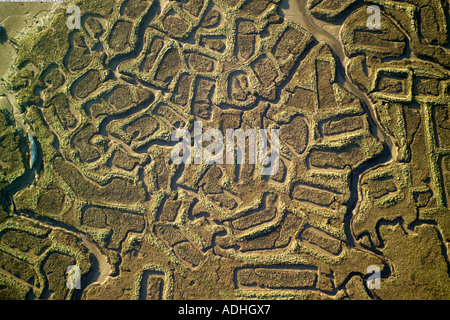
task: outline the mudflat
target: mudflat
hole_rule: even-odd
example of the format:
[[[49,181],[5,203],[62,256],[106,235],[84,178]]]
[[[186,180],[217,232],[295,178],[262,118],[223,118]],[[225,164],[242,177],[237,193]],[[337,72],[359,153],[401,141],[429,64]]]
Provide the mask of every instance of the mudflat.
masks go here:
[[[44,26],[43,19],[48,16],[49,12],[55,5],[54,3],[27,2],[23,3],[8,3],[0,2],[0,25],[2,29],[0,40],[0,58],[2,62],[0,66],[0,78],[4,78],[14,60],[15,56],[14,44],[9,39],[16,40],[34,28],[40,26]]]

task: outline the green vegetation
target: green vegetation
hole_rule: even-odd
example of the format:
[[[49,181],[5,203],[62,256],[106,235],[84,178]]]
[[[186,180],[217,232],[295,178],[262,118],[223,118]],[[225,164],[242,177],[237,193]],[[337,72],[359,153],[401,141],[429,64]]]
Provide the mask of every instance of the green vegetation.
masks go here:
[[[23,144],[23,138],[18,130],[14,126],[12,115],[4,109],[0,109],[0,190],[1,190],[25,173],[24,156],[20,149],[21,139]]]

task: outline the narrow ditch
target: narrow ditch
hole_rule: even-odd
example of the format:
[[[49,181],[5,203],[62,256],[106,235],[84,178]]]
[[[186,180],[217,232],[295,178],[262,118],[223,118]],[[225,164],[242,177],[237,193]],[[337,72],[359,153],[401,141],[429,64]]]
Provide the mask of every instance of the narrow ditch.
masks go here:
[[[325,21],[319,20],[310,15],[307,5],[307,0],[298,0],[294,3],[283,0],[280,5],[284,9],[285,19],[291,19],[309,32],[318,40],[326,42],[332,49],[337,64],[336,77],[337,82],[361,100],[364,109],[367,115],[371,132],[383,143],[383,150],[380,155],[367,161],[354,170],[350,178],[350,186],[351,196],[348,202],[348,208],[347,213],[344,218],[344,228],[347,239],[347,244],[351,247],[356,247],[371,254],[377,254],[363,247],[356,242],[352,228],[352,220],[358,209],[358,205],[361,199],[360,190],[360,177],[367,171],[374,168],[387,165],[396,159],[397,155],[397,149],[393,139],[382,127],[376,115],[374,106],[369,97],[354,84],[351,81],[347,75],[346,68],[348,64],[348,58],[345,54],[344,48],[340,40],[336,36],[326,31],[324,27],[327,26],[332,30],[336,31],[345,20],[345,16],[341,17],[337,23],[329,23]]]

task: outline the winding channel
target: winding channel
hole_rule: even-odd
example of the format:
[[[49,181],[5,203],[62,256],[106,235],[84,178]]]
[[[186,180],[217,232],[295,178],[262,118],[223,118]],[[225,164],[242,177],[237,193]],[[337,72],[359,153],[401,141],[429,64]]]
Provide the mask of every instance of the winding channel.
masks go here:
[[[44,222],[40,220],[35,219],[16,212],[12,215],[21,220],[28,221],[32,223],[37,224],[45,228],[53,230],[59,230],[68,233],[72,234],[81,239],[84,245],[94,256],[96,260],[93,264],[89,273],[88,274],[82,289],[83,292],[89,287],[94,284],[103,284],[107,279],[111,273],[112,269],[107,256],[101,252],[98,245],[89,239],[82,233],[76,229],[70,230],[62,226],[56,225],[50,222]]]
[[[392,137],[383,129],[376,115],[375,108],[369,97],[354,84],[350,80],[347,75],[347,67],[350,59],[345,55],[344,47],[339,37],[342,24],[334,24],[319,20],[310,15],[307,5],[307,0],[282,0],[281,5],[285,18],[294,22],[308,31],[319,41],[327,43],[332,49],[338,58],[337,64],[341,66],[337,67],[336,78],[337,82],[359,98],[364,103],[364,108],[368,113],[368,117],[371,124],[371,129],[380,141],[384,143],[387,149],[384,157],[375,159],[356,172],[356,179],[352,184],[352,191],[353,197],[351,207],[351,215],[347,218],[351,219],[357,211],[357,205],[361,198],[359,187],[359,179],[364,172],[377,166],[386,165],[396,160],[397,154],[397,148]],[[47,228],[58,229],[73,234],[82,239],[83,243],[94,256],[96,260],[87,278],[84,290],[94,284],[103,284],[108,278],[112,269],[107,256],[101,252],[99,246],[80,231],[75,229],[69,229],[59,225],[45,222],[25,216],[21,214],[15,213],[18,218],[34,222],[39,224]],[[1,90],[0,98],[9,100],[6,108],[13,114],[17,124],[26,133],[30,132],[30,129],[22,117],[15,105],[15,100],[13,96],[5,90]],[[14,183],[11,190],[14,193],[30,185],[34,179],[36,173],[34,168],[28,168],[24,176]],[[349,240],[354,245],[363,249],[360,245],[353,243],[353,232],[349,235]],[[347,228],[351,228],[350,220],[347,220]],[[162,1],[161,7],[164,7],[166,1]],[[372,253],[372,251],[364,250]]]
[[[339,19],[339,24],[329,23],[325,21],[317,19],[310,14],[307,5],[308,0],[286,0],[281,1],[285,8],[285,14],[286,18],[298,24],[309,32],[319,41],[327,43],[332,49],[339,59],[339,61],[336,61],[338,66],[336,76],[337,82],[364,102],[365,107],[370,115],[370,119],[373,123],[372,129],[374,134],[384,143],[386,143],[394,160],[397,156],[397,148],[394,142],[394,138],[387,133],[382,127],[376,115],[375,108],[370,98],[351,81],[347,75],[347,69],[350,59],[346,56],[343,44],[340,39],[340,30],[345,19]],[[342,68],[338,65],[341,64]]]
[[[360,202],[362,198],[360,184],[360,180],[363,174],[369,170],[378,167],[388,165],[396,160],[398,151],[393,138],[389,133],[385,131],[377,117],[374,105],[368,96],[354,84],[352,82],[347,75],[347,69],[350,59],[346,56],[343,44],[340,38],[340,32],[346,17],[341,18],[335,23],[331,23],[317,19],[310,14],[307,5],[308,0],[281,0],[281,6],[285,14],[285,18],[294,22],[308,31],[320,42],[327,43],[335,53],[339,61],[337,60],[336,81],[350,92],[357,96],[362,101],[363,108],[367,113],[371,131],[384,144],[384,151],[381,155],[370,160],[355,170],[353,177],[350,183],[351,195],[348,207],[348,213],[344,220],[348,244],[353,247],[356,247],[371,254],[375,254],[384,261],[390,268],[391,264],[385,257],[379,255],[363,247],[354,239],[355,235],[352,226],[352,219],[358,211]]]
[[[92,268],[88,274],[83,287],[83,292],[90,286],[97,283],[101,284],[105,282],[111,273],[112,269],[107,256],[102,252],[97,244],[91,240],[83,233],[76,229],[69,229],[60,224],[56,225],[52,223],[38,220],[15,211],[15,207],[13,203],[11,213],[19,219],[29,221],[53,230],[60,230],[67,233],[70,233],[81,239],[84,245],[94,257],[96,261],[93,263]],[[0,92],[0,106],[8,110],[13,116],[17,127],[22,130],[24,135],[30,135],[31,129],[24,119],[24,115],[20,113],[16,103],[15,97],[4,88]],[[2,191],[2,202],[5,202],[4,195],[8,194],[11,196],[33,184],[36,178],[38,165],[25,166],[25,173],[14,181]],[[33,156],[38,162],[42,161],[42,155],[39,147],[35,147],[32,151],[36,152],[29,157]],[[31,145],[31,139],[27,142]]]

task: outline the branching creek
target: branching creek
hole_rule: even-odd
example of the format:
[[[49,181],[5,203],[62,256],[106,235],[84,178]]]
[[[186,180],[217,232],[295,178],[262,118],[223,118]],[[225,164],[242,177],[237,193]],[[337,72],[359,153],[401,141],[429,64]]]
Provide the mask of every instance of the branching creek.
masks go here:
[[[21,220],[29,221],[53,230],[61,230],[65,232],[73,234],[82,240],[84,245],[94,257],[96,261],[92,261],[92,267],[86,278],[82,284],[82,290],[93,284],[105,282],[111,273],[112,269],[107,256],[101,251],[99,245],[89,239],[89,237],[81,231],[57,221],[47,219],[46,221],[37,218],[24,212],[16,210],[13,199],[13,195],[22,190],[32,185],[43,167],[41,147],[38,140],[35,140],[36,145],[35,152],[36,161],[34,166],[30,168],[30,163],[28,160],[31,156],[29,149],[30,141],[25,138],[28,134],[33,135],[31,128],[24,119],[24,115],[19,112],[19,108],[13,95],[6,90],[2,90],[4,100],[2,104],[13,116],[16,126],[21,132],[21,143],[20,147],[26,172],[1,191],[1,205],[13,216]],[[75,298],[81,298],[82,291],[73,293]]]
[[[382,276],[387,276],[392,272],[391,264],[385,257],[365,248],[355,241],[355,236],[352,229],[352,219],[357,212],[361,200],[360,179],[365,171],[378,167],[388,165],[397,159],[397,147],[394,142],[394,138],[387,133],[382,126],[377,117],[374,105],[368,96],[354,84],[347,75],[347,68],[349,60],[345,53],[344,47],[340,39],[340,32],[345,19],[348,14],[344,12],[343,16],[333,23],[317,19],[310,14],[307,5],[308,0],[282,0],[281,5],[285,18],[294,22],[309,32],[315,37],[317,41],[326,43],[330,46],[335,55],[336,63],[336,81],[346,89],[355,95],[360,99],[368,117],[371,132],[383,143],[384,149],[380,155],[359,166],[352,174],[350,183],[351,195],[348,206],[348,210],[344,220],[345,230],[348,245],[364,251],[370,254],[374,254],[384,261],[388,270],[382,270]]]
[[[308,31],[319,41],[327,43],[332,49],[336,57],[337,63],[336,78],[337,82],[360,99],[368,116],[371,132],[378,137],[385,147],[382,154],[357,168],[353,174],[350,182],[351,192],[347,214],[344,220],[348,245],[378,256],[384,261],[389,269],[391,264],[383,257],[378,254],[363,247],[354,239],[354,235],[351,229],[351,219],[357,211],[359,202],[361,198],[359,187],[359,180],[363,173],[372,168],[389,164],[396,159],[397,150],[392,138],[382,127],[377,118],[373,104],[367,95],[351,82],[346,73],[349,60],[345,53],[342,43],[339,38],[339,32],[344,18],[339,19],[335,24],[319,20],[310,15],[307,6],[307,0],[282,0],[280,6],[285,18],[296,23]],[[13,204],[9,204],[11,196],[27,187],[32,185],[43,166],[41,150],[37,140],[37,164],[32,168],[26,166],[25,174],[2,191],[1,198],[1,203],[12,215],[24,220],[31,221],[47,228],[58,229],[75,235],[80,238],[95,258],[92,268],[83,284],[83,291],[93,284],[105,282],[113,269],[106,255],[101,251],[99,246],[80,230],[56,221],[40,220],[24,212],[17,212]],[[23,115],[19,113],[17,105],[13,95],[5,92],[3,98],[9,100],[11,112],[14,116],[18,128],[22,131],[24,138],[31,131],[29,125],[23,121]],[[30,156],[26,150],[21,150],[27,160]],[[112,67],[121,62],[123,58],[112,62]],[[74,297],[81,298],[81,292]],[[166,1],[161,1],[163,8]]]

